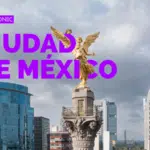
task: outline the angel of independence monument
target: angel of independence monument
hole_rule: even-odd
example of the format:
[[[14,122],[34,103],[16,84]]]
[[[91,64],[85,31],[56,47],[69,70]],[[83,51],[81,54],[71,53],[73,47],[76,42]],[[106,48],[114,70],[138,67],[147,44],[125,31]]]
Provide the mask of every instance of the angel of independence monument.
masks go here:
[[[94,93],[87,85],[87,83],[88,75],[94,72],[94,70],[93,66],[88,63],[87,60],[87,56],[93,56],[96,54],[90,54],[88,53],[88,49],[91,44],[95,42],[99,35],[99,32],[96,33],[88,36],[83,44],[82,43],[83,41],[81,37],[76,38],[76,46],[72,53],[73,53],[74,57],[80,61],[80,79],[81,81],[79,85],[73,90],[72,95],[72,106],[71,108],[63,107],[62,113],[62,117],[64,121],[64,124],[69,132],[72,139],[72,144],[73,150],[93,150],[94,146],[94,143],[96,135],[100,128],[102,124],[102,119],[100,113],[97,108],[94,104]],[[56,28],[51,27],[52,32],[55,37],[62,41],[65,46],[69,46],[69,42],[70,42],[64,35],[64,34],[55,29]],[[66,30],[67,35],[68,34],[72,34],[72,30]]]

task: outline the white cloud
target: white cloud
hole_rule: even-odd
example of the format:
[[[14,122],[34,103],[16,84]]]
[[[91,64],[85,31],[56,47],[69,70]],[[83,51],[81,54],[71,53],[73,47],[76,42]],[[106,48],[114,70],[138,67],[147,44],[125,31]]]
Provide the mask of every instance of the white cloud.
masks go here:
[[[149,34],[148,30],[149,26],[149,7],[148,2],[124,0],[125,1],[113,0],[99,0],[99,2],[104,4],[108,9],[106,12],[100,13],[100,11],[96,11],[93,13],[94,8],[89,9],[90,4],[95,1],[80,0],[72,1],[68,0],[64,1],[57,0],[53,1],[45,0],[43,4],[43,0],[27,0],[23,2],[18,0],[12,3],[11,0],[0,1],[0,14],[14,14],[16,18],[16,23],[12,26],[4,26],[0,25],[0,33],[8,32],[12,33],[17,32],[35,32],[42,35],[50,29],[46,29],[51,25],[57,26],[63,30],[71,27],[76,36],[86,36],[97,31],[101,31],[100,39],[97,40],[89,50],[97,53],[101,52],[97,57],[105,58],[112,56],[107,52],[110,51],[117,56],[112,58],[118,60],[117,64],[119,68],[118,76],[114,80],[108,81],[101,79],[95,80],[91,82],[92,88],[95,88],[96,97],[100,96],[105,97],[115,95],[119,95],[119,98],[115,97],[116,103],[119,103],[118,107],[119,114],[118,118],[119,130],[119,135],[122,135],[122,131],[127,128],[137,132],[132,135],[136,138],[142,136],[142,123],[134,129],[132,128],[134,123],[130,122],[127,123],[128,119],[133,119],[135,118],[127,116],[134,111],[130,108],[128,109],[129,105],[134,101],[138,101],[134,96],[138,94],[140,95],[144,95],[149,81],[149,69],[142,67],[136,67],[136,65],[141,63],[141,65],[149,62],[149,43],[144,42],[149,40]],[[53,123],[58,123],[61,112],[62,105],[71,105],[71,92],[76,84],[74,81],[58,80],[33,80],[29,77],[24,80],[17,80],[17,65],[15,61],[12,61],[11,72],[12,79],[7,81],[23,84],[28,86],[31,93],[35,94],[32,98],[32,104],[35,108],[35,115],[42,115],[51,119]],[[72,55],[61,56],[62,59],[72,58]],[[10,56],[7,57],[14,59],[20,58],[19,54],[14,57]],[[124,101],[131,101],[128,105],[124,107]],[[127,53],[122,57],[119,52],[123,52],[124,51]],[[41,58],[41,55],[37,55],[32,58]],[[134,57],[133,53],[137,53],[138,57]],[[5,55],[1,54],[0,58],[2,59]],[[130,76],[136,76],[130,80]],[[141,109],[138,105],[136,109]],[[130,46],[130,52],[127,50]],[[129,75],[125,75],[128,71]],[[29,55],[30,59],[33,56]],[[146,55],[148,59],[145,59]],[[131,74],[130,72],[134,70]]]
[[[115,50],[115,49],[119,49],[119,50],[127,48],[127,46],[130,46],[136,42],[138,37],[137,32],[137,30],[135,26],[128,24],[124,24],[116,26],[113,28],[108,29],[105,36],[104,37],[104,44],[108,47]]]
[[[97,0],[111,8],[115,7],[118,3],[118,0]]]

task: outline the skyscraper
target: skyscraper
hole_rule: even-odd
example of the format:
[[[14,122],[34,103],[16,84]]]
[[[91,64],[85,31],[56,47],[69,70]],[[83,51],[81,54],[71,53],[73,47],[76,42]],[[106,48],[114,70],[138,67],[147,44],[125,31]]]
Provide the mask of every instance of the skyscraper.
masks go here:
[[[16,84],[10,83],[0,82],[0,150],[9,149],[22,150],[26,150],[26,149],[30,150],[34,150],[34,136],[33,129],[34,110],[30,105],[30,98],[31,94],[28,93],[28,88],[24,86]]]
[[[35,127],[34,128],[34,132],[35,130],[34,134],[35,148],[35,150],[48,150],[49,146],[48,148],[48,135],[50,132],[50,122],[48,118],[40,117],[35,117],[34,120]]]
[[[103,143],[104,147],[103,145],[103,150],[112,150],[112,145],[111,141],[110,132],[108,131],[104,131],[103,136]]]
[[[146,100],[145,98],[143,102],[144,108],[144,149],[146,150],[150,150],[150,89],[148,93]]]
[[[95,101],[95,105],[99,107],[97,108],[101,111],[102,111],[103,124],[101,128],[98,133],[98,134],[102,135],[101,136],[100,140],[103,141],[103,135],[104,131],[109,131],[110,133],[110,138],[112,143],[116,143],[117,139],[117,108],[115,103],[113,102],[108,102],[110,101],[103,99],[105,100],[97,100]]]
[[[126,130],[124,132],[124,143],[126,146],[127,142],[126,131]]]
[[[100,138],[101,138],[100,134],[97,134],[96,139],[95,137],[94,150],[101,150],[102,148],[101,142]]]

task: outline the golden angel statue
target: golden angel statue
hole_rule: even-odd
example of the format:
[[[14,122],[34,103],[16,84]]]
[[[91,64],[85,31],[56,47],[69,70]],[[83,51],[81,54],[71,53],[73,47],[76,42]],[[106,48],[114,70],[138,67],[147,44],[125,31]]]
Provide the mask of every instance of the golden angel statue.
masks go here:
[[[91,44],[95,42],[95,41],[99,36],[100,32],[97,32],[93,34],[87,36],[84,42],[83,41],[81,37],[76,38],[76,46],[72,52],[73,56],[74,54],[75,59],[79,60],[80,62],[80,78],[81,82],[80,83],[76,88],[80,88],[83,87],[83,88],[87,87],[87,85],[88,75],[94,72],[94,67],[90,64],[87,62],[87,56],[95,56],[95,53],[88,53],[88,49],[91,45]],[[53,27],[51,27],[52,33],[54,36],[64,44],[64,46],[69,47],[71,43],[70,42],[70,41],[64,34]],[[67,29],[65,33],[70,34],[72,33],[72,31],[71,29]]]

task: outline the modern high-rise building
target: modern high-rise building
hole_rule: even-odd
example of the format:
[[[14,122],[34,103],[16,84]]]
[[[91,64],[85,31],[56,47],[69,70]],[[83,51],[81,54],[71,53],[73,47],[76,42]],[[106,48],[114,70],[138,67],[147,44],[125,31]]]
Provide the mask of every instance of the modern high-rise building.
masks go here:
[[[124,143],[126,146],[127,142],[127,133],[125,129],[124,134]]]
[[[104,147],[103,145],[103,150],[112,150],[112,145],[111,141],[110,132],[108,131],[104,131],[103,136],[103,143]]]
[[[97,100],[95,101],[95,105],[98,106],[99,111],[102,112],[103,123],[101,128],[97,134],[101,135],[100,136],[100,141],[102,141],[102,142],[99,143],[103,143],[103,139],[103,135],[104,131],[109,131],[110,133],[110,137],[112,144],[115,144],[117,140],[117,108],[115,103],[113,102],[108,102],[110,101],[103,99],[105,100]]]
[[[28,93],[28,88],[24,86],[16,84],[4,82],[0,82],[0,150],[7,150],[11,149],[16,150],[34,150],[34,123],[33,125],[34,117],[34,110],[30,105],[30,98],[31,94]]]
[[[143,102],[144,108],[144,149],[146,150],[150,150],[150,89],[148,93],[146,100],[145,98]]]
[[[50,122],[48,118],[40,117],[35,117],[34,120],[34,136],[35,150],[47,150],[49,149],[48,145],[48,141],[47,137],[50,132]]]
[[[97,134],[96,138],[95,139],[94,150],[102,150],[102,147],[100,139],[101,138],[100,134]]]

